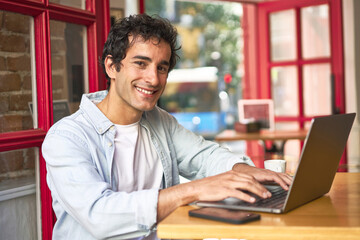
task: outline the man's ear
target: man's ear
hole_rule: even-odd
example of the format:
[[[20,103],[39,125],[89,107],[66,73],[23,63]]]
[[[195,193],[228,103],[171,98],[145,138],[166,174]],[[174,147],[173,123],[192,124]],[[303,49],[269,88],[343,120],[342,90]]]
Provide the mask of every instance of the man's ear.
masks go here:
[[[116,70],[116,66],[117,65],[113,64],[112,56],[110,55],[108,55],[105,59],[104,63],[106,72],[108,76],[112,79],[116,79],[115,78],[116,75],[115,75],[117,71]]]

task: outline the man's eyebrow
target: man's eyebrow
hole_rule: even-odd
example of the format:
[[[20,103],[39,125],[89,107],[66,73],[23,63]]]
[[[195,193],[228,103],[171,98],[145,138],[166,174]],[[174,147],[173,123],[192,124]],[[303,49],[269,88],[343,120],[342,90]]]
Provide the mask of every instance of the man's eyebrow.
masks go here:
[[[152,62],[152,59],[148,57],[140,55],[137,55],[132,58],[137,59],[145,60],[151,62]]]
[[[132,58],[137,59],[139,59],[147,61],[152,62],[152,59],[148,57],[140,55],[137,55]],[[163,59],[160,63],[160,64],[169,66],[170,64],[168,61],[164,60]]]

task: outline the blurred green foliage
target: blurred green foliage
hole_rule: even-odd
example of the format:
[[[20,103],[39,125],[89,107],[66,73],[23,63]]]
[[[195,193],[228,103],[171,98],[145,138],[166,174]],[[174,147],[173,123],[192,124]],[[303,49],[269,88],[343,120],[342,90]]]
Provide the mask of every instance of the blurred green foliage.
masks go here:
[[[242,8],[239,3],[209,3],[163,0],[145,0],[145,10],[148,15],[158,15],[168,19],[176,26],[180,26],[183,24],[182,17],[187,16],[191,20],[191,24],[186,25],[187,28],[200,29],[202,33],[201,37],[198,41],[199,45],[198,61],[191,67],[216,66],[219,70],[219,79],[223,78],[224,74],[229,73],[232,75],[232,82],[225,88],[231,92],[235,92],[239,93],[239,85],[241,78],[238,70],[242,53],[242,43],[241,12],[237,11]],[[188,66],[190,60],[185,57],[180,53],[181,59],[176,68],[181,68],[185,65]],[[214,59],[214,53],[219,53],[220,59]],[[196,65],[200,63],[200,66]]]

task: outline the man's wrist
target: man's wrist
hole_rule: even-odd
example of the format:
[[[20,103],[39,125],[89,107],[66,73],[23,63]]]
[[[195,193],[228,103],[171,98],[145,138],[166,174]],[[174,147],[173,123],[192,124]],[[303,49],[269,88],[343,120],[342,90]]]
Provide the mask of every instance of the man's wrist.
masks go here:
[[[236,171],[240,171],[247,167],[249,167],[249,166],[248,164],[243,162],[239,162],[239,163],[234,164],[232,168],[232,170]]]

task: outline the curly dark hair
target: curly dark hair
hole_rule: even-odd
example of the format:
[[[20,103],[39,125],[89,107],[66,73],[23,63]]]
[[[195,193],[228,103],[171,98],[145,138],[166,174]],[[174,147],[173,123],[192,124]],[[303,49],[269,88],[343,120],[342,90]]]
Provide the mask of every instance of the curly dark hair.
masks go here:
[[[101,61],[101,65],[106,76],[108,89],[110,85],[110,79],[106,72],[104,62],[107,56],[110,55],[112,60],[116,67],[116,71],[120,71],[120,63],[126,56],[127,51],[137,37],[141,37],[146,41],[154,37],[159,40],[159,42],[163,40],[169,44],[171,49],[171,53],[169,71],[173,69],[179,56],[176,52],[181,47],[177,47],[177,30],[168,20],[157,16],[150,16],[146,14],[136,14],[122,19],[113,25],[109,33],[107,40],[104,45]],[[129,36],[133,36],[132,42],[129,41]]]

